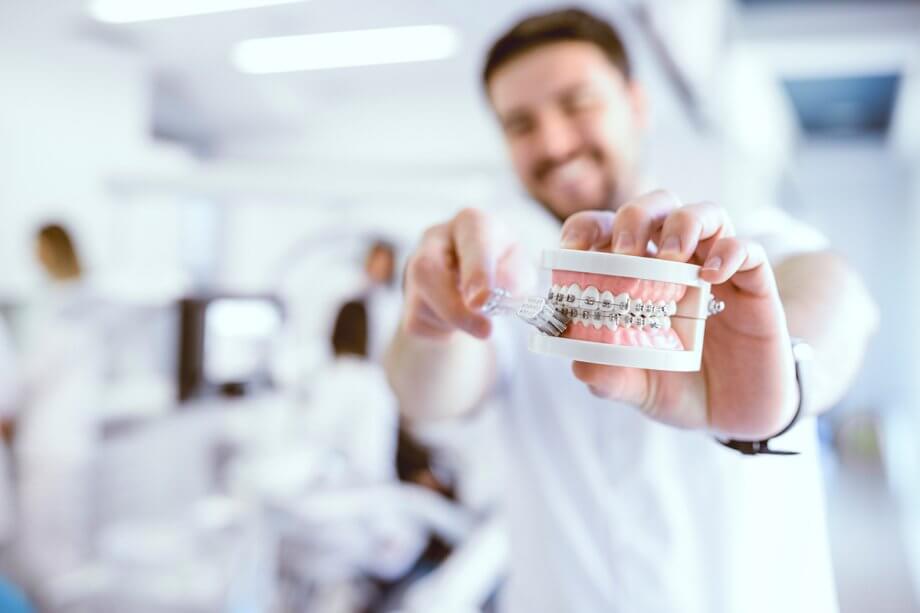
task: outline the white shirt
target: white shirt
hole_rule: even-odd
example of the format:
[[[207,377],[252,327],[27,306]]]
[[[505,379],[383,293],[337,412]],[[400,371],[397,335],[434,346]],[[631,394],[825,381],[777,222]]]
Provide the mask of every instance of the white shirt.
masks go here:
[[[647,613],[799,613],[831,613],[837,609],[826,531],[823,495],[814,420],[806,419],[772,445],[777,448],[799,450],[802,455],[747,457],[717,444],[708,434],[664,426],[641,415],[635,408],[598,399],[571,375],[571,361],[527,352],[528,327],[512,323],[498,336],[500,361],[505,366],[504,393],[508,397],[501,424],[510,462],[504,500],[512,547],[511,575],[502,595],[502,611],[507,613],[610,612]],[[820,234],[774,211],[765,246],[782,257],[827,246]]]
[[[311,389],[311,401],[303,413],[301,427],[305,429],[304,438],[328,447],[341,455],[347,466],[348,482],[352,484],[380,483],[394,480],[398,425],[397,403],[380,366],[368,360],[352,356],[338,357],[317,375],[315,387]]]

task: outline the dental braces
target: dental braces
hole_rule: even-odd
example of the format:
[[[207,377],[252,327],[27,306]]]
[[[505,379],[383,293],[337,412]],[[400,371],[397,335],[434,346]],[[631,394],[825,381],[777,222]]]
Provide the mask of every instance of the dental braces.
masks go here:
[[[554,286],[548,291],[547,300],[555,305],[556,309],[570,319],[599,323],[615,329],[619,327],[632,328],[648,328],[654,330],[667,329],[671,327],[671,317],[677,313],[676,301],[644,302],[640,299],[631,297],[628,293],[622,293],[615,296],[609,291],[601,292],[592,286],[585,289],[579,297],[564,287]]]
[[[680,294],[680,302],[647,300],[625,292],[617,294],[609,289],[602,291],[596,286],[581,287],[579,283],[563,283],[562,274],[543,299],[567,318],[575,316],[571,322],[594,327],[659,329],[673,326],[672,331],[655,337],[655,342],[646,344],[645,339],[619,339],[609,342],[577,327],[560,339],[538,333],[530,336],[527,347],[534,352],[584,362],[663,371],[686,372],[698,371],[701,366],[707,319],[723,310],[726,306],[712,296],[710,284],[700,278],[700,266],[687,263],[610,253],[560,249],[552,249],[542,252],[541,267],[555,273],[578,273],[661,283],[676,286],[673,298]]]

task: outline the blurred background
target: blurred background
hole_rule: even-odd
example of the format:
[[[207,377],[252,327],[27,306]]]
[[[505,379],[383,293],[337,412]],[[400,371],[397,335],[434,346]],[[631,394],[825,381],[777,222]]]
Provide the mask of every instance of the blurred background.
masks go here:
[[[531,205],[516,182],[480,88],[479,73],[487,46],[518,17],[560,4],[540,1],[462,2],[327,0],[0,0],[0,401],[4,442],[0,480],[0,594],[13,612],[23,589],[38,611],[487,611],[502,585],[506,548],[494,494],[501,485],[501,454],[487,410],[458,426],[402,428],[379,365],[380,353],[399,316],[400,267],[423,229],[472,204],[510,215]],[[920,0],[600,0],[578,4],[614,19],[630,43],[653,110],[647,153],[656,181],[690,200],[711,199],[727,205],[741,226],[759,203],[772,202],[819,228],[864,276],[882,311],[882,323],[857,386],[821,423],[832,547],[842,612],[920,610],[920,473],[917,328],[909,319],[920,296],[920,217]],[[277,51],[271,37],[343,32],[351,37],[314,39],[312,53]],[[365,30],[406,27],[381,48]]]

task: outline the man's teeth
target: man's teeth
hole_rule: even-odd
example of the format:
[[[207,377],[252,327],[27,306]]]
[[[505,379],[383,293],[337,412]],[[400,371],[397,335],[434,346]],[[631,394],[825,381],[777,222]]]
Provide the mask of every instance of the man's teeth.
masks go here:
[[[550,178],[566,181],[577,179],[590,168],[590,162],[583,157],[577,157],[553,168],[550,173]]]
[[[593,326],[596,330],[603,326],[613,329],[620,327],[635,328],[646,328],[652,330],[666,330],[671,328],[670,317],[676,313],[676,301],[643,301],[637,298],[631,298],[626,292],[615,296],[609,291],[600,292],[594,285],[583,289],[574,283],[567,286],[554,284],[549,291],[547,297],[563,315],[576,322]]]

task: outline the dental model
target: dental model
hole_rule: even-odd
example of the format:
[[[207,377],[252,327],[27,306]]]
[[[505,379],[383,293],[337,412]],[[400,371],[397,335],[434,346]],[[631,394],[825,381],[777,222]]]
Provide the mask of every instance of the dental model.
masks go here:
[[[700,367],[706,318],[724,309],[724,304],[710,297],[710,284],[699,279],[700,266],[657,259],[605,253],[557,249],[544,251],[542,266],[552,271],[552,285],[544,302],[554,307],[557,320],[568,322],[560,335],[535,325],[542,332],[531,335],[528,347],[535,352],[561,356],[585,362],[669,371],[697,371]],[[545,311],[540,321],[547,319]]]

